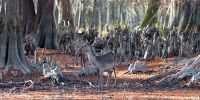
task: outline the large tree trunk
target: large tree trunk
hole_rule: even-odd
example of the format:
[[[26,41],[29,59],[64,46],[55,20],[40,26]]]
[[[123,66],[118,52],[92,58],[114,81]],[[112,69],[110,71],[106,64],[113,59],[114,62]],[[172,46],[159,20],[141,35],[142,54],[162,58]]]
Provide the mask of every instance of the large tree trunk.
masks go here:
[[[196,0],[196,4],[195,2],[196,5],[194,6],[195,8],[194,7],[195,11],[193,13],[192,22],[191,20],[191,25],[195,25],[194,26],[196,30],[194,31],[199,32],[200,32],[200,19],[199,21],[200,17],[200,0]],[[192,7],[193,7],[193,6],[192,5]]]
[[[6,74],[8,71],[12,70],[16,70],[20,71],[24,74],[27,74],[31,72],[27,62],[24,55],[22,41],[22,37],[29,33],[38,31],[37,32],[37,38],[38,44],[40,47],[51,48],[56,48],[56,27],[59,23],[58,18],[59,17],[55,15],[55,8],[58,7],[55,3],[56,1],[54,0],[6,0],[1,4],[0,21],[1,19],[0,32],[0,70],[4,70]],[[70,5],[69,0],[57,0],[61,4],[60,8],[63,8],[58,12],[62,15],[60,19],[63,20],[71,22]],[[72,23],[69,24],[73,25]]]
[[[53,14],[54,8],[54,0],[39,0],[38,3],[38,26],[36,35],[37,45],[42,48],[56,49],[57,48],[56,43],[56,27]]]
[[[141,24],[141,27],[146,27],[144,26],[151,25],[149,26],[156,24],[157,22],[157,13],[159,9],[160,4],[160,0],[148,0],[148,8],[145,15]]]
[[[1,68],[3,68],[6,74],[12,67],[12,69],[20,71],[24,74],[26,74],[30,73],[30,69],[27,65],[24,54],[23,55],[22,38],[22,33],[20,28],[18,27],[22,26],[20,24],[20,15],[19,10],[20,12],[20,7],[25,5],[20,5],[20,1],[18,0],[6,0],[4,4],[2,5],[7,5],[4,7],[6,7],[5,11],[3,11],[1,12],[3,16],[1,18],[2,22],[3,21],[2,25],[3,29],[1,32],[0,39],[1,39],[0,48],[0,53],[1,55],[0,60],[0,64]]]
[[[192,14],[191,11],[192,13],[191,8],[191,1],[185,1],[184,5],[183,6],[182,5],[183,9],[180,22],[179,21],[178,31],[179,35],[181,32],[187,31],[187,28],[186,28],[189,23],[189,18],[190,18]]]
[[[38,0],[37,17],[37,25],[36,29],[37,31],[36,35],[37,45],[42,48],[56,49],[57,47],[57,31],[58,25],[64,20],[67,24],[68,20],[72,26],[73,24],[71,19],[70,6],[70,1],[68,0]]]
[[[98,3],[99,1],[98,0],[94,0],[93,13],[93,15],[91,24],[91,28],[98,28],[99,22],[99,18],[98,13],[99,15],[98,11],[99,13],[98,7]]]
[[[81,13],[79,17],[80,17],[80,22],[79,20],[80,24],[79,22],[79,27],[84,28],[85,30],[86,26],[86,13],[88,5],[87,6],[88,0],[83,0],[81,4],[81,6],[80,13]]]
[[[20,0],[20,11],[19,11],[21,15],[21,20],[20,18],[21,22],[21,26],[20,26],[23,37],[25,37],[25,35],[32,33],[35,26],[36,14],[37,13],[34,9],[34,2],[36,2],[36,0]]]

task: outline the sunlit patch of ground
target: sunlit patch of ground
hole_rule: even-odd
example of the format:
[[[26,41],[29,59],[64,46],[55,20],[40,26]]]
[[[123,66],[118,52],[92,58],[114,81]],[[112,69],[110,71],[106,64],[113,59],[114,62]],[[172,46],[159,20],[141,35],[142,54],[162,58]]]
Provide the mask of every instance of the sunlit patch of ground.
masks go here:
[[[189,89],[177,89],[173,88],[165,89],[154,88],[150,89],[142,89],[120,88],[116,88],[114,87],[99,91],[99,90],[95,88],[91,88],[87,87],[83,89],[77,88],[76,84],[75,86],[71,85],[71,87],[66,87],[65,89],[55,88],[54,89],[50,86],[45,89],[41,90],[35,90],[29,91],[29,90],[17,92],[18,93],[10,93],[9,91],[5,91],[1,88],[0,95],[0,99],[57,99],[61,100],[70,99],[127,99],[132,100],[157,99],[157,100],[164,99],[168,100],[169,99],[178,99],[185,100],[196,99],[196,100],[200,99],[200,90],[195,88]],[[128,74],[124,75],[124,74],[128,68],[129,65],[127,64],[123,66],[119,66],[116,71],[117,71],[117,84],[125,84],[123,83],[130,84],[134,87],[137,82],[150,77],[160,72],[161,71],[160,67],[165,65],[166,63],[162,62],[159,57],[154,60],[150,61],[147,62],[147,67],[152,70],[151,72],[144,74],[145,73]],[[76,66],[75,62],[75,58],[71,56],[63,54],[54,54],[55,60],[56,58],[57,63],[61,64],[62,70],[65,73],[76,71],[80,68],[76,69],[66,68],[65,66],[67,65],[72,66]],[[81,80],[86,80],[86,79],[97,85],[97,76],[95,75],[90,75],[92,76],[83,77],[85,76],[80,77]],[[44,79],[41,75],[37,75],[35,72],[31,79],[35,82],[38,82]],[[73,80],[77,80],[77,78],[73,76],[66,76],[68,79]],[[53,51],[47,50],[47,54],[50,58],[52,52],[56,52],[57,51]],[[171,63],[171,61],[175,58],[169,58],[167,62],[167,63]],[[39,55],[41,58],[42,49],[39,49]],[[35,57],[29,57],[28,56],[29,60],[31,60]],[[106,80],[106,76],[105,78],[104,82]],[[48,86],[49,85],[50,85],[50,81],[49,82]],[[36,76],[38,77],[33,77]]]
[[[31,99],[44,99],[42,100],[51,99],[61,100],[68,99],[109,99],[126,99],[133,100],[137,99],[141,100],[148,99],[156,99],[158,100],[163,99],[167,100],[171,99],[180,100],[196,100],[200,99],[200,91],[196,90],[168,90],[162,91],[158,90],[154,91],[136,91],[118,90],[113,90],[115,89],[100,91],[88,89],[84,90],[79,90],[73,89],[75,90],[67,90],[69,91],[63,90],[55,90],[54,92],[50,91],[29,91],[25,93],[14,94],[2,93],[0,99],[20,99],[24,100]]]

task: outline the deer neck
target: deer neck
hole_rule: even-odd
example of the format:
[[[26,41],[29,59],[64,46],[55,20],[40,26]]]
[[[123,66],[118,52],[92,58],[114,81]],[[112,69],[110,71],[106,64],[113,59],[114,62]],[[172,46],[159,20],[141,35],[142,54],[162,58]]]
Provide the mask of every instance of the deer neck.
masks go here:
[[[96,56],[92,51],[92,50],[91,48],[89,52],[87,52],[87,55],[89,60],[92,64],[96,63]]]

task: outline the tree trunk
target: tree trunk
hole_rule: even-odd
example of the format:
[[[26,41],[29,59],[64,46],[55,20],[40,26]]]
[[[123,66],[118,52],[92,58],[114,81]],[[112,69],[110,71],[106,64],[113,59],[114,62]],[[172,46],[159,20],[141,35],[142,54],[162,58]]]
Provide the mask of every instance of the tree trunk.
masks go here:
[[[56,48],[56,26],[59,22],[55,20],[56,18],[55,13],[54,15],[55,1],[53,0],[21,0],[6,0],[1,4],[2,9],[1,7],[0,18],[1,22],[0,37],[0,69],[5,71],[5,73],[9,72],[11,70],[15,70],[20,71],[24,74],[27,74],[31,72],[29,67],[24,55],[22,41],[22,37],[27,34],[31,32],[36,32],[37,29],[37,39],[39,47],[52,48],[52,49]],[[62,15],[61,19],[63,19],[66,21],[70,21],[71,19],[69,0],[59,0],[59,2],[62,6]]]
[[[148,8],[145,15],[141,24],[141,27],[146,27],[144,26],[150,25],[150,26],[156,23],[157,23],[157,15],[156,15],[159,9],[160,4],[160,0],[148,0]]]
[[[97,28],[99,24],[98,19],[99,21],[99,18],[98,13],[99,15],[98,11],[99,13],[98,6],[98,0],[94,0],[93,13],[92,21],[91,26],[91,28]]]
[[[56,49],[57,48],[56,43],[56,27],[53,14],[54,8],[54,1],[52,0],[39,0],[38,3],[38,26],[36,36],[37,45],[42,48]]]
[[[80,21],[79,25],[81,26],[78,26],[85,29],[86,27],[86,13],[88,4],[87,6],[87,4],[88,0],[83,0],[81,4],[81,8],[83,8],[79,10],[81,10],[80,13],[81,13],[80,16]]]
[[[35,12],[34,7],[34,1],[32,0],[20,0],[20,11],[19,11],[21,15],[21,19],[19,20],[21,20],[21,24],[20,29],[21,27],[22,36],[25,37],[25,35],[30,34],[32,31],[33,33],[34,26],[35,28],[35,24],[36,14],[38,12]]]
[[[189,23],[189,19],[192,14],[190,13],[192,12],[191,9],[191,1],[186,1],[182,7],[183,7],[183,14],[182,12],[180,23],[179,21],[178,33],[179,35],[182,31],[183,32],[187,30],[186,28]]]
[[[3,13],[3,17],[0,19],[4,22],[2,24],[3,30],[1,31],[0,40],[1,38],[0,49],[0,55],[1,53],[0,61],[0,65],[2,69],[3,67],[6,74],[11,68],[15,70],[21,71],[23,74],[27,74],[31,72],[29,67],[27,65],[27,61],[26,63],[25,57],[23,53],[22,40],[22,33],[19,27],[20,27],[20,15],[19,10],[20,12],[20,7],[22,7],[25,5],[20,5],[20,1],[18,0],[6,0],[5,2],[6,8],[5,12],[0,12]]]
[[[37,45],[42,48],[56,49],[57,47],[57,26],[64,20],[67,24],[68,22],[69,21],[72,26],[73,24],[71,19],[70,6],[70,1],[68,0],[38,0],[37,17],[37,27],[35,28],[37,31],[36,35]]]

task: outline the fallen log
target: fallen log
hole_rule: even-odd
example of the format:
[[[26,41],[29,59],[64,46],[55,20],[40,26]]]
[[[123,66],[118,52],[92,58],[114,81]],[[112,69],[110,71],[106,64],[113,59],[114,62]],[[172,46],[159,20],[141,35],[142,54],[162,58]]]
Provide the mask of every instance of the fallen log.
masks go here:
[[[153,82],[157,80],[162,79],[167,76],[175,73],[175,71],[173,70],[170,70],[161,72],[160,73],[153,76],[147,79],[141,81],[140,83]]]
[[[146,65],[142,64],[140,61],[136,61],[134,64],[130,64],[128,69],[127,72],[123,73],[126,74],[131,74],[137,72],[141,72],[145,73],[150,71],[147,67],[146,69]]]
[[[0,83],[0,87],[2,88],[6,88],[19,87],[27,86],[29,88],[33,88],[34,84],[31,80],[27,80],[29,81],[20,82],[16,82],[6,83]]]
[[[195,56],[195,60],[193,57],[192,59],[194,59],[192,62],[191,60],[188,64],[187,63],[185,67],[175,74],[168,76],[168,82],[170,82],[175,79],[176,81],[176,79],[180,80],[188,76],[192,76],[197,74],[198,72],[195,68],[200,62],[200,56],[199,54],[196,58]]]
[[[196,75],[198,72],[197,68],[196,70],[195,67],[199,65],[200,61],[200,55],[197,56],[197,57],[190,59],[186,64],[185,62],[185,67],[184,67],[179,71],[177,73],[168,75],[165,77],[160,81],[158,82],[162,84],[167,83],[171,83],[175,82],[175,83],[180,81],[184,79],[186,77],[188,77]]]
[[[85,67],[81,67],[80,72],[79,70],[78,75],[86,75],[86,76],[97,73],[97,69],[95,67],[91,66],[87,67],[83,68]]]

